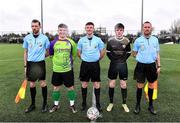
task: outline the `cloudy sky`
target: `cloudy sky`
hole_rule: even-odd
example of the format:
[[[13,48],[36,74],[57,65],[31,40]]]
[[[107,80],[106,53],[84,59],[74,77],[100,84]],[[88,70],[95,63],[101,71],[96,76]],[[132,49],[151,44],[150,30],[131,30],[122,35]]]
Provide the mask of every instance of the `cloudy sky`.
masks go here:
[[[66,23],[69,27],[70,30],[84,30],[84,24],[88,21],[94,22],[96,27],[102,26],[103,27],[107,27],[107,30],[113,30],[114,25],[119,22],[122,22],[125,26],[126,31],[133,31],[137,32],[140,28],[141,18],[141,0],[44,0],[44,31],[56,31],[58,23]],[[41,0],[0,0],[0,32],[7,31],[18,31],[22,32],[31,30],[30,26],[31,20],[35,18],[40,19],[41,12],[40,11],[40,6]],[[144,0],[144,20],[151,21],[156,31],[162,30],[164,29],[168,30],[175,19],[176,21],[180,16],[180,0]]]

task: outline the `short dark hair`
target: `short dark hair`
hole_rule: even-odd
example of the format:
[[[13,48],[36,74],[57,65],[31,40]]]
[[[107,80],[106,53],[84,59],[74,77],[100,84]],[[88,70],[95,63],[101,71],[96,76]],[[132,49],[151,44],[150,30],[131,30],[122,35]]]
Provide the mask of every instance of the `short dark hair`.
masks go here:
[[[124,29],[124,25],[122,23],[118,23],[115,25],[115,29],[120,28]]]
[[[147,23],[151,24],[151,22],[147,21],[145,21],[144,24]]]
[[[89,25],[93,25],[94,27],[94,23],[92,22],[87,22],[85,26]]]
[[[62,23],[58,25],[58,28],[68,28],[68,26],[66,24]]]
[[[33,18],[32,23],[39,23],[37,24],[41,25],[40,21],[36,19],[34,19]]]

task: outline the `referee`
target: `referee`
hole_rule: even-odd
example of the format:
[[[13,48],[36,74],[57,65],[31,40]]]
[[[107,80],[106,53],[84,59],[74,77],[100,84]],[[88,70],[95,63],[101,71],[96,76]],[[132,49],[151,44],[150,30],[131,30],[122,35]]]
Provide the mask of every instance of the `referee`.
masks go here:
[[[137,82],[137,86],[136,97],[137,100],[136,105],[134,112],[135,114],[139,114],[140,112],[140,104],[142,93],[142,88],[144,87],[145,79],[147,79],[148,83],[148,89],[149,105],[148,110],[149,110],[151,114],[155,115],[158,113],[154,110],[152,97],[154,88],[154,83],[157,79],[158,76],[160,72],[160,66],[159,43],[157,38],[151,35],[152,29],[152,25],[150,22],[146,21],[143,25],[143,35],[135,40],[133,50],[133,56],[136,57],[137,64],[135,68],[134,74],[134,78]]]
[[[43,102],[42,107],[42,112],[46,112],[47,110],[47,86],[45,81],[46,75],[45,61],[45,57],[48,55],[48,51],[50,43],[48,37],[40,33],[40,31],[41,25],[39,20],[34,19],[31,23],[32,33],[28,34],[24,39],[23,45],[24,51],[24,61],[25,73],[28,80],[29,82],[30,80],[30,91],[32,104],[25,110],[25,113],[28,113],[34,110],[35,108],[35,104],[36,88],[35,81],[39,80],[40,81],[40,85],[42,89]]]
[[[94,25],[92,22],[88,22],[87,24],[86,22],[85,28],[87,35],[81,38],[78,43],[78,55],[82,61],[80,69],[80,73],[79,77],[82,83],[81,92],[82,90],[82,111],[86,110],[87,106],[86,102],[87,92],[88,82],[91,80],[93,83],[94,89],[95,87],[94,92],[96,99],[96,106],[99,111],[102,111],[100,104],[100,66],[99,62],[103,57],[105,53],[104,50],[104,44],[102,40],[98,37],[93,34],[94,30]]]

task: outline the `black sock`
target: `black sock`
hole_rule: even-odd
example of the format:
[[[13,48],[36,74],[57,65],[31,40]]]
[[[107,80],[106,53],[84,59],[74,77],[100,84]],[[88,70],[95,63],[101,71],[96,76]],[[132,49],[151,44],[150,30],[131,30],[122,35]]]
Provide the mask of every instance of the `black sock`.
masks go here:
[[[109,87],[109,95],[110,103],[113,103],[114,92],[114,88]]]
[[[99,106],[100,106],[100,88],[97,88],[99,89],[94,88],[94,91],[96,99],[96,105]]]
[[[152,89],[148,88],[148,92],[149,102],[149,107],[153,106],[153,99],[152,101],[153,91],[155,89]]]
[[[126,104],[127,96],[127,88],[123,89],[122,87],[121,90],[122,98],[123,102],[121,103]]]
[[[47,86],[43,87],[42,86],[42,91],[43,101],[43,105],[46,105],[47,103]]]
[[[87,88],[85,88],[81,87],[82,97],[82,105],[86,105],[86,101],[87,93]]]
[[[32,105],[35,105],[35,101],[36,91],[36,87],[31,88],[30,86],[30,91],[31,95]]]
[[[137,88],[136,96],[137,100],[137,104],[140,105],[141,98],[142,94],[142,88]]]

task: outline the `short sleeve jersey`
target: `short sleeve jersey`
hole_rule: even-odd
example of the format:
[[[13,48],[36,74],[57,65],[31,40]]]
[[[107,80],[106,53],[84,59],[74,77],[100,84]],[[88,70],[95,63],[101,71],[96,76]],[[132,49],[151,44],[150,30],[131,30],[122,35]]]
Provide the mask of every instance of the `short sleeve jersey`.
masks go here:
[[[136,51],[137,53],[136,59],[138,62],[147,64],[155,62],[157,59],[157,54],[159,51],[160,50],[159,45],[158,39],[154,36],[150,36],[148,39],[143,36],[142,36],[138,38],[137,38],[134,43],[133,51]]]
[[[88,39],[87,36],[85,36],[81,38],[78,43],[78,48],[77,46],[78,50],[82,51],[81,52],[81,58],[83,61],[90,62],[95,62],[99,60],[100,56],[100,51],[104,49],[104,44],[102,40],[98,37],[97,36],[93,36],[91,40]]]
[[[71,70],[73,66],[73,60],[76,56],[77,52],[77,47],[75,43],[72,39],[68,38],[65,40],[59,40],[57,37],[55,40],[51,41],[50,46],[49,52],[52,57],[53,55],[52,59],[53,65],[53,71],[56,72],[62,73],[63,72],[67,72]]]
[[[45,60],[46,49],[48,49],[50,45],[50,43],[48,37],[42,34],[38,34],[40,35],[36,38],[34,37],[32,33],[28,35],[22,40],[24,40],[23,44],[23,48],[28,50],[27,57],[27,61],[37,62]]]

